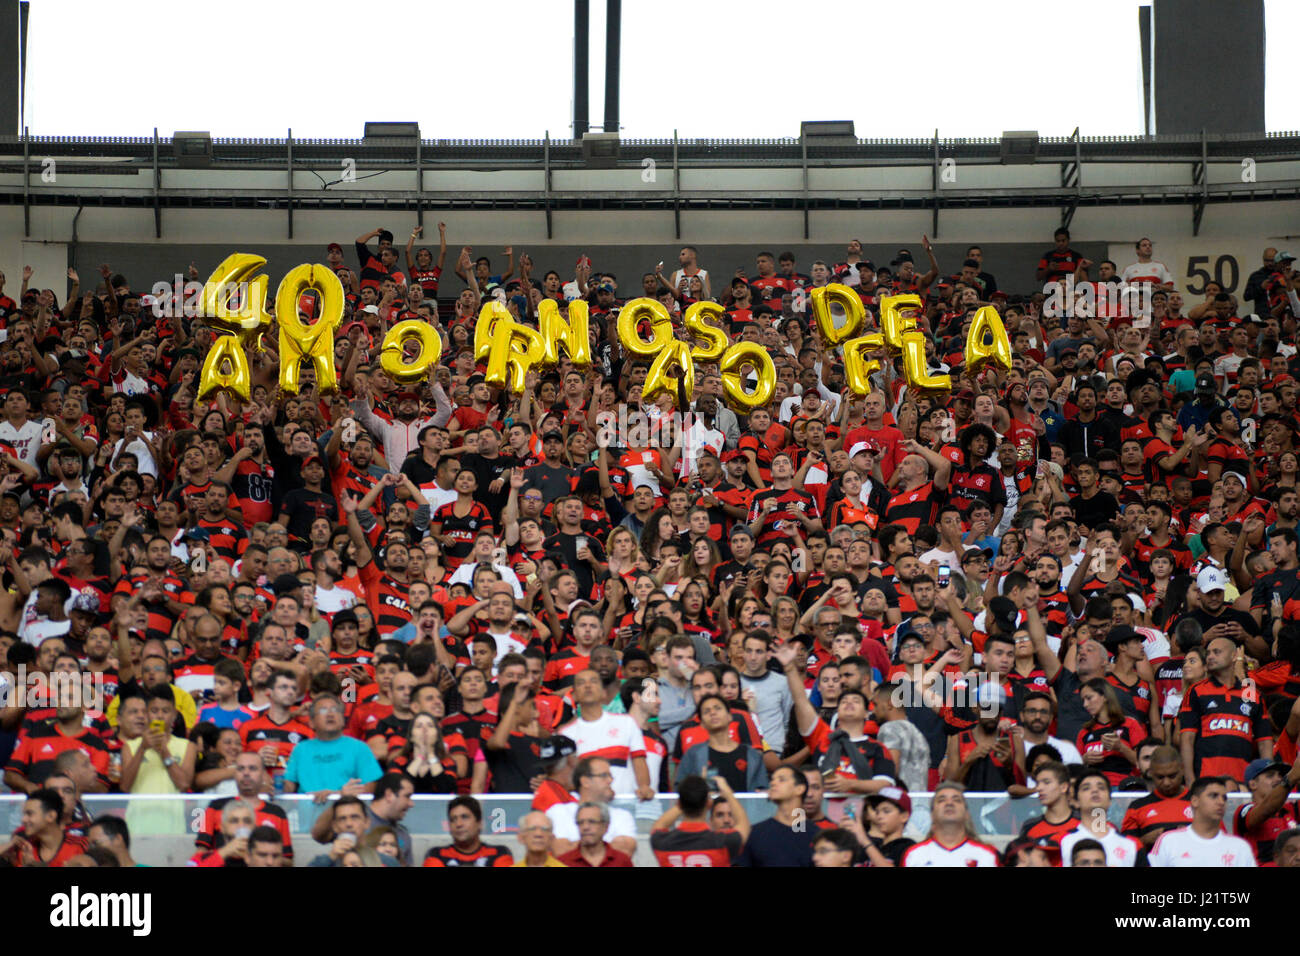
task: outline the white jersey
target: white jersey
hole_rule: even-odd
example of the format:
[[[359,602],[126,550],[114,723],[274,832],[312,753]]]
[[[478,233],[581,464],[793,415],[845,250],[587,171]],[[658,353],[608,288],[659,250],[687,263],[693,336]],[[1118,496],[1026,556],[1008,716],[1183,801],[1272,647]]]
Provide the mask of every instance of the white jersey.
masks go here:
[[[43,428],[41,420],[29,420],[17,429],[7,421],[0,422],[0,441],[12,445],[15,457],[27,464],[37,466],[37,454],[40,448]]]
[[[553,837],[577,842],[580,836],[576,821],[576,812],[581,803],[575,802],[553,804],[546,812],[546,816],[551,820],[553,828]],[[636,839],[638,835],[636,821],[632,814],[625,809],[609,806],[610,824],[604,838],[607,843],[618,837],[629,837]]]
[[[317,585],[315,591],[315,601],[317,609],[323,614],[332,615],[346,609],[354,607],[358,601],[355,593],[336,584],[328,590]]]
[[[575,741],[578,757],[598,757],[609,761],[613,778],[611,783],[616,794],[635,794],[637,786],[632,764],[633,757],[645,757],[644,737],[633,718],[624,714],[613,714],[602,711],[600,717],[592,722],[579,717],[558,729],[557,733]]]
[[[905,852],[902,862],[903,867],[998,867],[998,852],[992,847],[968,838],[950,849],[933,838],[929,838],[914,845]]]
[[[1142,848],[1140,841],[1120,834],[1113,825],[1107,824],[1107,834],[1103,837],[1099,837],[1081,824],[1079,828],[1063,837],[1060,844],[1063,867],[1071,867],[1071,855],[1074,845],[1081,840],[1095,840],[1101,844],[1104,849],[1107,867],[1133,867]]]
[[[1155,843],[1149,855],[1149,862],[1152,867],[1257,867],[1254,854],[1248,842],[1219,830],[1213,838],[1208,839],[1198,836],[1190,826],[1165,832]]]

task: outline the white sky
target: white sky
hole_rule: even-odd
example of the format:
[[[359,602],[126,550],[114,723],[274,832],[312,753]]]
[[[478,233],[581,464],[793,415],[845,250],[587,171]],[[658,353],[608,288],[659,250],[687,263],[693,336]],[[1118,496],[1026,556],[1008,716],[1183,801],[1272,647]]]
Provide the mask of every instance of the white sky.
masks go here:
[[[32,0],[28,50],[26,123],[36,135],[149,135],[152,131],[207,130],[216,136],[273,137],[360,137],[365,120],[418,120],[424,138],[531,138],[568,136],[572,117],[572,0],[384,0],[359,4],[354,0],[127,0]],[[1136,0],[1091,0],[1083,7],[1032,0],[1001,0],[981,6],[965,0],[926,0],[922,4],[804,0],[623,0],[621,125],[624,138],[695,137],[732,138],[798,136],[800,120],[853,119],[861,137],[982,136],[1018,129],[1038,130],[1042,135],[1123,135],[1143,132]],[[1267,129],[1300,130],[1300,105],[1288,92],[1300,88],[1300,60],[1286,49],[1288,0],[1268,0]],[[590,118],[595,129],[603,122],[605,0],[591,0]],[[97,69],[106,52],[131,65]],[[1060,105],[1062,85],[1075,92],[1067,106]]]

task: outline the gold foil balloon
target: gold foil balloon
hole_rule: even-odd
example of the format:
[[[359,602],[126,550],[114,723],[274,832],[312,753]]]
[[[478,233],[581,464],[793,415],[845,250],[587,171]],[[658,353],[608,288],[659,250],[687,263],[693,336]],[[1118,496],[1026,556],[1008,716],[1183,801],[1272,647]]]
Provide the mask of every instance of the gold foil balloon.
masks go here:
[[[839,283],[831,283],[826,286],[810,289],[810,303],[813,316],[822,339],[827,347],[833,347],[852,338],[861,329],[865,316],[865,308],[859,295],[847,286]],[[845,316],[845,322],[838,328],[834,325],[833,305],[839,305]]]
[[[593,362],[589,334],[589,318],[588,305],[585,300],[577,299],[569,303],[567,320],[561,316],[558,305],[553,299],[543,298],[539,304],[539,328],[543,346],[543,354],[540,363],[543,368],[550,368],[559,364],[559,349],[562,344],[573,367],[586,368]]]
[[[964,348],[966,374],[973,377],[985,370],[989,365],[996,365],[1008,372],[1012,367],[1012,349],[1002,318],[993,306],[984,306],[975,313]],[[992,341],[986,343],[986,333],[991,333]]]
[[[440,361],[442,353],[442,341],[436,329],[419,319],[408,319],[394,325],[385,336],[380,353],[380,364],[386,374],[396,382],[403,384],[412,384],[427,378],[430,369]],[[406,362],[406,345],[413,341],[420,342],[420,350],[414,362]]]
[[[867,357],[871,354],[880,351],[884,346],[884,336],[880,333],[875,333],[852,339],[845,343],[843,349],[846,380],[852,393],[863,397],[871,391],[870,376],[881,368],[880,359]]]
[[[315,367],[317,389],[322,395],[338,390],[334,356],[334,333],[344,313],[344,292],[338,276],[328,266],[303,264],[291,270],[280,283],[276,297],[276,314],[280,330],[280,389],[288,395],[299,392],[300,362],[306,357]],[[315,292],[320,300],[317,321],[309,326],[299,316],[300,295],[309,290]]]
[[[770,354],[756,342],[740,342],[729,347],[723,355],[720,365],[722,384],[725,395],[733,405],[748,409],[764,406],[771,400],[776,385],[776,370]],[[757,377],[757,385],[752,393],[745,391],[739,368],[745,364],[753,364]]]

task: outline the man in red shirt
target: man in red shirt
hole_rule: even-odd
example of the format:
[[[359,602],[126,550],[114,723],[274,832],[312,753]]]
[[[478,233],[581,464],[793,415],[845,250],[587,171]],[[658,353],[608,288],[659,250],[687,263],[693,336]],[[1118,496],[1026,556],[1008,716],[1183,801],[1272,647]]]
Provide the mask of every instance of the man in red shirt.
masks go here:
[[[610,818],[608,807],[604,804],[594,801],[585,801],[578,807],[575,820],[580,834],[578,845],[568,852],[559,856],[559,861],[568,867],[630,867],[634,865],[630,857],[604,841],[604,837],[609,828]]]
[[[864,397],[865,423],[847,433],[841,447],[851,449],[859,442],[867,443],[868,447],[876,450],[883,477],[888,482],[894,470],[902,461],[906,453],[903,447],[904,437],[899,429],[886,423],[884,419],[886,406],[883,394],[878,391],[871,391]]]
[[[22,810],[22,833],[0,847],[0,858],[7,857],[17,866],[40,866],[63,867],[69,859],[83,853],[87,846],[86,838],[68,836],[61,822],[64,805],[61,795],[52,789],[42,788],[30,793]]]

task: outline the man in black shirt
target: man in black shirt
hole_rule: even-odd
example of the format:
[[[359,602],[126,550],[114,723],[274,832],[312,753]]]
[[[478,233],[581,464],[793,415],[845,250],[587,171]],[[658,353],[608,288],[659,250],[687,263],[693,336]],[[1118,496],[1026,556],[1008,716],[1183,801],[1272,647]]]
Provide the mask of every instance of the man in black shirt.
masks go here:
[[[585,533],[582,527],[583,504],[579,498],[565,495],[555,502],[553,515],[558,531],[546,539],[543,546],[546,551],[558,551],[564,555],[566,568],[572,570],[577,578],[579,587],[579,596],[585,599],[590,597],[596,577],[608,568],[602,545],[593,537]]]
[[[773,817],[753,826],[740,857],[734,865],[742,867],[812,867],[812,842],[818,831],[801,823],[803,801],[808,785],[802,773],[793,767],[780,767],[772,774],[769,785],[768,798],[776,807]]]
[[[1081,492],[1071,500],[1076,520],[1081,527],[1091,529],[1113,520],[1119,512],[1118,503],[1113,496],[1099,490],[1098,486],[1099,470],[1096,459],[1086,458],[1075,465],[1075,476]]]
[[[501,793],[530,793],[530,780],[548,774],[555,763],[576,753],[576,744],[570,738],[561,736],[543,737],[535,703],[535,691],[527,685],[530,679],[526,677],[522,681],[507,685],[501,689],[499,704],[501,718],[486,744],[485,754],[493,780],[493,791]]]
[[[519,463],[513,456],[499,454],[500,437],[496,429],[489,425],[484,425],[479,430],[478,452],[465,454],[460,457],[462,468],[472,471],[476,476],[478,485],[474,495],[475,499],[484,505],[494,517],[502,513],[509,494],[509,471]]]
[[[560,432],[552,431],[543,436],[543,447],[544,461],[525,470],[525,488],[536,488],[542,491],[545,502],[551,503],[561,496],[571,492],[576,478],[575,470],[563,464],[564,439]]]
[[[1227,637],[1240,646],[1249,638],[1259,636],[1259,626],[1250,614],[1237,610],[1226,602],[1227,574],[1219,568],[1207,566],[1198,573],[1196,579],[1197,588],[1200,592],[1200,607],[1188,610],[1184,617],[1197,621],[1201,626],[1206,644],[1218,637]]]
[[[285,495],[282,512],[277,521],[289,531],[291,545],[296,549],[301,550],[308,548],[312,523],[318,517],[327,517],[332,527],[339,524],[339,514],[336,499],[322,490],[325,470],[319,454],[311,453],[302,460],[301,475],[305,487],[292,490]]]

